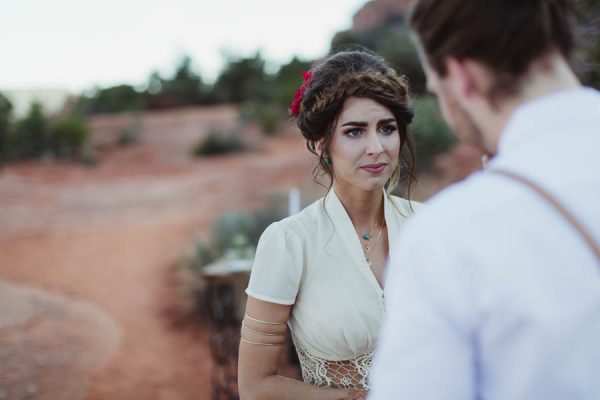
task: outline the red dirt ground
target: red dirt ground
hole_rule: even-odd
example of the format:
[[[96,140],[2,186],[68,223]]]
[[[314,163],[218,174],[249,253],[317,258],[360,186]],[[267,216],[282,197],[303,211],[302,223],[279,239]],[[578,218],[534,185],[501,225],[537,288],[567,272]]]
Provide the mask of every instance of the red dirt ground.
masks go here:
[[[293,127],[286,125],[277,137],[267,140],[262,139],[257,127],[248,123],[241,124],[243,135],[255,150],[234,155],[197,159],[190,157],[192,147],[212,129],[229,130],[239,126],[237,109],[230,107],[214,107],[150,113],[133,116],[124,115],[95,117],[89,121],[98,160],[96,167],[54,162],[29,162],[0,168],[0,399],[179,400],[209,398],[211,366],[207,323],[177,325],[172,322],[188,304],[179,279],[178,260],[187,253],[198,238],[206,238],[215,219],[224,212],[260,207],[271,194],[287,192],[293,186],[301,187],[304,204],[321,195],[322,189],[312,182],[311,174],[314,158],[308,153],[300,136]],[[123,130],[132,127],[139,130],[138,144],[119,148],[115,143]],[[426,179],[417,198],[423,198],[436,189],[437,182]]]
[[[311,179],[312,160],[298,134],[286,132],[261,144],[255,127],[245,126],[244,131],[259,149],[225,157],[193,159],[189,156],[190,148],[210,129],[236,126],[237,110],[227,107],[146,114],[139,117],[140,139],[138,144],[128,147],[115,147],[112,143],[131,118],[126,116],[98,117],[91,121],[94,143],[103,147],[96,167],[38,162],[8,166],[0,170],[0,286],[0,330],[0,398],[20,399],[161,400],[209,399],[211,366],[206,326],[191,325],[183,328],[172,325],[167,311],[185,302],[176,277],[177,262],[197,239],[206,237],[214,220],[224,212],[258,207],[272,193],[284,193],[293,186],[300,186],[306,199],[315,197],[319,190]]]

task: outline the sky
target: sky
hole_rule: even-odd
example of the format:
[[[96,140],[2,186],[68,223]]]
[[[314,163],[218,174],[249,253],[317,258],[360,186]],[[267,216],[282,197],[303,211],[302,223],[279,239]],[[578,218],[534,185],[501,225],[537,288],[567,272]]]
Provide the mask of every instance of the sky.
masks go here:
[[[259,50],[272,69],[289,61],[295,54],[304,59],[314,59],[325,56],[334,33],[350,28],[353,14],[368,0],[168,0],[0,0],[0,50],[3,58],[0,64],[0,90],[29,89],[65,89],[75,93],[90,89],[97,85],[102,87],[124,83],[143,85],[152,71],[157,70],[164,76],[169,76],[184,53],[192,57],[196,69],[205,81],[210,82],[216,78],[227,56],[251,56]]]

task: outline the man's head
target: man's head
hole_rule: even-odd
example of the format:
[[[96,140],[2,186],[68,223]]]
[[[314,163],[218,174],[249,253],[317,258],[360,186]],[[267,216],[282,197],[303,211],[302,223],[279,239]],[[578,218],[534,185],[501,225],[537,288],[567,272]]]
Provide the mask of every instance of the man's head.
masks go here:
[[[486,143],[483,132],[487,113],[500,110],[502,104],[521,95],[531,82],[532,72],[538,73],[555,66],[553,58],[559,58],[566,63],[574,49],[574,39],[570,24],[571,6],[567,0],[416,0],[410,13],[410,23],[416,38],[428,82],[428,89],[438,97],[445,118],[458,135],[481,148],[493,152],[494,143]]]

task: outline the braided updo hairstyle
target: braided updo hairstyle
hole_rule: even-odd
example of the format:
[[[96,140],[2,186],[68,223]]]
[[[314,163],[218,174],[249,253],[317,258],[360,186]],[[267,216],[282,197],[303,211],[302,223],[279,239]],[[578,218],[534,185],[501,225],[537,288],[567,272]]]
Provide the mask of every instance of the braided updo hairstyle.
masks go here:
[[[370,98],[390,110],[396,119],[400,138],[400,155],[397,167],[391,177],[387,189],[388,194],[392,192],[399,182],[402,175],[407,181],[407,195],[410,194],[410,189],[415,180],[414,172],[415,160],[415,145],[407,129],[413,118],[414,112],[409,106],[408,86],[405,78],[398,75],[380,56],[366,51],[343,51],[330,56],[313,67],[310,72],[310,79],[306,80],[297,109],[293,113],[302,134],[307,141],[307,149],[318,157],[318,163],[313,172],[316,180],[323,173],[329,176],[331,188],[334,175],[332,165],[326,162],[335,127],[346,100],[351,96]],[[321,153],[317,152],[317,143],[321,143]]]

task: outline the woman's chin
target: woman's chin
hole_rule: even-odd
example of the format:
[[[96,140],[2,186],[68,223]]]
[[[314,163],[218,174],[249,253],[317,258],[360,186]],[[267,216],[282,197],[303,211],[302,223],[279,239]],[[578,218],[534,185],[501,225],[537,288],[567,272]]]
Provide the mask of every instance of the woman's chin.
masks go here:
[[[358,190],[366,192],[379,192],[383,190],[386,184],[389,179],[390,178],[386,176],[381,175],[379,176],[374,176],[366,178],[343,181],[338,181],[333,184],[340,190]]]
[[[387,181],[382,178],[371,178],[366,181],[361,183],[360,185],[361,189],[365,191],[378,192],[382,191]]]

